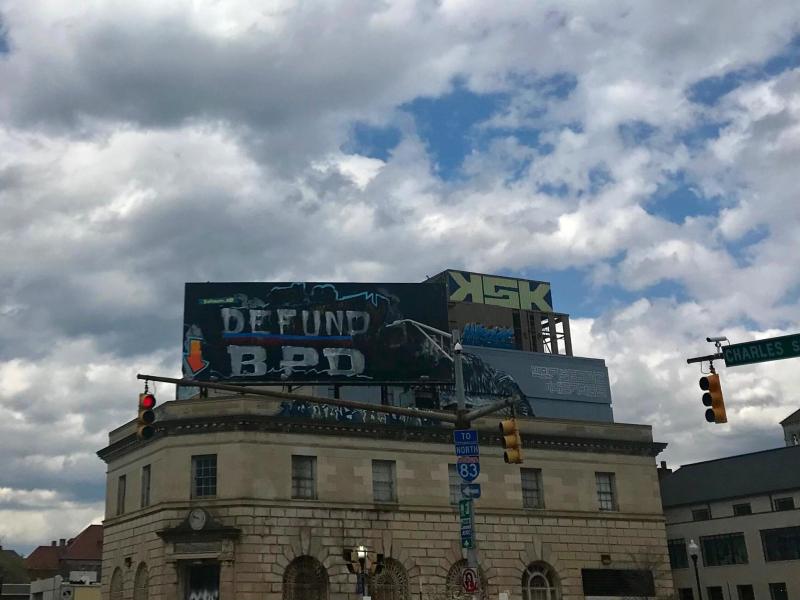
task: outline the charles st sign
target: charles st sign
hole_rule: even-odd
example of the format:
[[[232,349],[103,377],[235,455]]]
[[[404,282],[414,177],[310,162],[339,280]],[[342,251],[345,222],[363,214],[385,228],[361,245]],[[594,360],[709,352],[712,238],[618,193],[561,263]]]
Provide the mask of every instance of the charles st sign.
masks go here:
[[[800,334],[795,334],[784,336],[723,346],[722,351],[725,363],[727,367],[737,366],[796,357],[800,356]]]

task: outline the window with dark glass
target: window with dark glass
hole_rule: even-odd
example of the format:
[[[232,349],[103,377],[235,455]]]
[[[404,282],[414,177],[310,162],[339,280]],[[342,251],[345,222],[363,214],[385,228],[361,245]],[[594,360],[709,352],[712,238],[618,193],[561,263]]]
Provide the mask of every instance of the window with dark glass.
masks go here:
[[[297,499],[316,499],[316,457],[312,456],[308,456],[292,455],[292,498]]]
[[[694,600],[693,592],[693,588],[678,588],[678,600]]]
[[[792,510],[795,508],[794,501],[793,497],[784,497],[782,498],[776,498],[773,502],[775,511],[779,511]]]
[[[192,457],[192,498],[212,497],[217,495],[217,455],[198,455]]]
[[[151,474],[151,465],[146,465],[142,467],[141,474],[141,507],[143,508],[150,505]]]
[[[752,585],[748,584],[741,585],[737,585],[737,590],[738,600],[755,600],[754,590]]]
[[[522,489],[523,505],[526,508],[544,508],[543,491],[542,486],[541,469],[520,468]]]
[[[715,566],[741,564],[748,564],[748,555],[744,535],[740,532],[734,533],[700,537],[700,543],[702,550],[703,558],[705,566]]]
[[[686,543],[684,538],[668,539],[668,547],[671,569],[682,568],[688,568],[688,559]]]
[[[126,482],[126,475],[121,475],[118,479],[117,499],[116,512],[117,515],[122,515],[125,511]]]
[[[733,512],[735,516],[741,516],[753,514],[752,513],[751,503],[742,503],[738,504],[733,504]]]
[[[373,497],[375,502],[381,502],[392,503],[397,501],[396,490],[395,461],[379,460],[372,460],[373,484]]]
[[[761,535],[765,559],[768,562],[790,560],[800,560],[800,526],[761,530]]]
[[[655,596],[655,583],[652,571],[641,569],[582,569],[581,572],[584,596],[609,596],[641,598]]]
[[[724,596],[723,594],[722,587],[718,586],[708,586],[707,589],[707,596],[708,600],[724,600]]]
[[[603,511],[613,511],[617,510],[617,506],[615,494],[615,474],[598,472],[596,476],[597,498],[598,496],[599,509]]]
[[[696,509],[692,510],[692,521],[698,521],[709,520],[711,517],[710,509],[706,508]]]
[[[769,583],[769,587],[771,600],[788,600],[788,595],[786,585],[784,581],[779,583]]]

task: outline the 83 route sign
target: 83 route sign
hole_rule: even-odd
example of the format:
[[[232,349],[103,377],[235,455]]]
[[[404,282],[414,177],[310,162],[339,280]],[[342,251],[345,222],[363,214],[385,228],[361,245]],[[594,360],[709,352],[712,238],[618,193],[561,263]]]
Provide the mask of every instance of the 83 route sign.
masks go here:
[[[480,475],[480,464],[477,456],[459,456],[457,459],[457,471],[462,480],[468,483],[473,481]]]

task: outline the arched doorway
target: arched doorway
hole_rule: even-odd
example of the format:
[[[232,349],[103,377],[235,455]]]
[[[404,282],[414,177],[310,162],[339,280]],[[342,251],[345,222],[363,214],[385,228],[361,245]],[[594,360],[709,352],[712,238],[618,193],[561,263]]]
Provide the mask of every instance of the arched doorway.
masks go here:
[[[409,589],[409,584],[407,572],[401,562],[392,558],[385,558],[382,571],[377,575],[371,576],[368,581],[368,587],[369,595],[375,600],[409,600],[410,596]]]
[[[305,555],[296,558],[285,568],[283,580],[283,600],[328,600],[328,575],[324,566],[315,558],[311,556]]]
[[[122,572],[120,568],[116,568],[113,573],[111,578],[110,587],[110,592],[109,596],[110,600],[122,600],[123,596],[123,587]]]
[[[134,582],[134,600],[148,600],[149,596],[149,571],[146,564],[141,562],[137,570]]]
[[[462,585],[462,572],[468,565],[467,559],[462,559],[453,564],[448,572],[445,586],[446,596],[447,600],[472,600],[473,594],[469,594],[464,591]],[[474,595],[481,600],[488,600],[489,596],[488,591],[488,581],[482,569],[478,569],[480,585],[480,590]]]
[[[559,600],[560,596],[558,586],[558,579],[554,569],[547,564],[542,562],[537,562],[529,565],[523,574],[522,579],[522,594],[523,600]]]

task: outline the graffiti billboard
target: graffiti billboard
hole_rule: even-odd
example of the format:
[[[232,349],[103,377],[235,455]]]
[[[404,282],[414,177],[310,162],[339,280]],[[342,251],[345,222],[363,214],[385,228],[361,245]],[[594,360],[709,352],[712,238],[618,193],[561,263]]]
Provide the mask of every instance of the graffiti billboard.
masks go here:
[[[430,281],[444,281],[448,289],[448,298],[450,302],[464,302],[488,305],[520,310],[553,312],[551,287],[548,282],[519,279],[453,270],[448,270],[432,277]]]
[[[232,381],[240,383],[285,382],[377,383],[382,382],[452,382],[451,364],[416,324],[422,324],[443,331],[448,327],[445,286],[434,284],[318,283],[312,282],[252,283],[187,283],[185,290],[183,375],[190,379]]]

